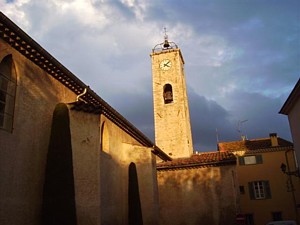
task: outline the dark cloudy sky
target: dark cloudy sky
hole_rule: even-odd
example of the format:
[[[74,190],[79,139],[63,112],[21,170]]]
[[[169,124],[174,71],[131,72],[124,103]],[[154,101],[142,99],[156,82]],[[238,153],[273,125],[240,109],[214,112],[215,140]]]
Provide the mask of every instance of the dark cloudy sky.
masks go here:
[[[0,9],[6,15],[106,101],[152,140],[154,135],[153,118],[151,64],[149,55],[154,46],[163,41],[163,27],[167,28],[170,41],[174,41],[180,48],[184,56],[194,145],[194,149],[198,151],[216,150],[217,131],[220,142],[239,140],[241,133],[247,135],[248,139],[267,137],[273,131],[282,137],[291,140],[287,116],[277,114],[299,78],[300,70],[300,0],[147,0],[0,0]]]

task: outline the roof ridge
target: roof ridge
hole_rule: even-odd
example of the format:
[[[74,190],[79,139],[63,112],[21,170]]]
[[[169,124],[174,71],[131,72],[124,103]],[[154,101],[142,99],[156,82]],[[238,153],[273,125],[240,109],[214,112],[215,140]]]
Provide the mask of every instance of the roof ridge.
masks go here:
[[[10,45],[25,57],[46,72],[50,76],[57,80],[71,91],[78,95],[88,86],[83,82],[40,45],[5,15],[0,10],[0,38]],[[147,137],[131,123],[118,112],[91,89],[88,89],[87,93],[81,98],[89,103],[96,105],[100,105],[102,109],[102,113],[123,130],[135,138],[140,143],[145,146],[154,148],[153,152],[164,160],[171,160],[171,158],[160,149]]]

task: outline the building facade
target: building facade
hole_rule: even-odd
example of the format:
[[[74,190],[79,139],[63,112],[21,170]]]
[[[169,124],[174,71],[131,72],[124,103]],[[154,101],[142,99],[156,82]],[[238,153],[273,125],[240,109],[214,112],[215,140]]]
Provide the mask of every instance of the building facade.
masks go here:
[[[167,35],[165,41],[154,48],[151,55],[152,65],[155,132],[155,144],[129,122],[3,14],[0,13],[0,179],[0,224],[7,225],[101,225],[148,225],[156,225],[236,224],[237,215],[244,214],[248,224],[263,224],[272,219],[297,219],[300,210],[296,207],[299,202],[299,181],[288,172],[295,170],[292,144],[274,135],[268,140],[249,140],[219,144],[220,151],[193,154],[191,128],[184,70],[184,61],[180,50],[176,44],[168,41]],[[287,171],[279,171],[282,164],[287,167]]]
[[[181,225],[183,224],[188,225],[208,224],[210,225],[229,224],[235,224],[237,212],[239,212],[238,185],[236,173],[236,158],[232,153],[226,152],[210,152],[194,154],[188,158],[181,158],[175,159],[169,162],[162,162],[157,164],[157,174],[159,195],[160,217],[160,225]]]
[[[0,224],[7,225],[36,225],[40,224],[55,225],[61,224],[66,225],[113,224],[158,224],[158,197],[156,173],[156,157],[166,160],[171,160],[168,156],[116,111],[103,100],[16,25],[1,13],[0,18],[0,168]]]
[[[280,111],[280,113],[288,116],[289,123],[295,150],[297,160],[298,164],[298,174],[300,174],[299,170],[300,156],[300,105],[300,78],[286,101]]]
[[[278,135],[274,133],[268,138],[219,143],[220,152],[230,152],[236,155],[238,159],[237,168],[237,173],[240,196],[240,202],[241,212],[245,217],[246,225],[265,224],[270,221],[279,220],[298,220],[300,211],[299,207],[300,197],[300,179],[282,172],[282,165],[286,165],[290,171],[296,168],[293,145],[292,143],[276,136]]]

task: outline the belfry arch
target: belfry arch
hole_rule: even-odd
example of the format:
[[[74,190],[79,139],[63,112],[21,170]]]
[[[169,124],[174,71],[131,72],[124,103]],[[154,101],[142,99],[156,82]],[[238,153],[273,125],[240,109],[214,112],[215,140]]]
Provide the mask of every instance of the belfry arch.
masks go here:
[[[163,93],[164,103],[167,104],[172,103],[173,101],[173,92],[172,85],[170,84],[165,84],[163,88]]]

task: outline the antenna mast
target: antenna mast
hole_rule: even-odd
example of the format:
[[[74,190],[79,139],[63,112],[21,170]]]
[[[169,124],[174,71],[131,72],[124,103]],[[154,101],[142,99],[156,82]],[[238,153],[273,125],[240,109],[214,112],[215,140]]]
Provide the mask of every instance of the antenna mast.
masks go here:
[[[249,120],[241,120],[243,121],[239,120],[238,122],[237,129],[238,133],[239,133],[241,138],[243,139],[241,140],[246,140],[246,135],[244,135],[241,128],[242,124],[248,121]]]

